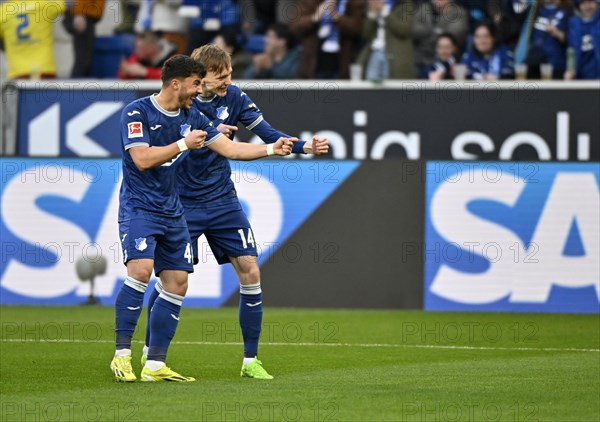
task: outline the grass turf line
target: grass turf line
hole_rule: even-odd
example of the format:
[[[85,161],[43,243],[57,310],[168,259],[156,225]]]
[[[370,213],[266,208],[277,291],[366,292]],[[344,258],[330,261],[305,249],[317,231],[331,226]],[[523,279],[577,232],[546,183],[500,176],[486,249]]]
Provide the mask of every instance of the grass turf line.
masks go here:
[[[596,421],[600,419],[600,321],[597,315],[510,314],[479,313],[429,313],[417,311],[367,311],[345,310],[266,309],[259,357],[276,379],[272,381],[240,379],[242,340],[237,321],[237,309],[183,309],[177,336],[167,358],[171,368],[200,379],[194,384],[120,384],[113,382],[108,366],[113,352],[114,314],[111,307],[0,307],[1,336],[0,340],[1,420],[199,420],[348,421],[353,420],[452,421]],[[145,311],[134,339],[134,368],[138,372],[145,322]]]

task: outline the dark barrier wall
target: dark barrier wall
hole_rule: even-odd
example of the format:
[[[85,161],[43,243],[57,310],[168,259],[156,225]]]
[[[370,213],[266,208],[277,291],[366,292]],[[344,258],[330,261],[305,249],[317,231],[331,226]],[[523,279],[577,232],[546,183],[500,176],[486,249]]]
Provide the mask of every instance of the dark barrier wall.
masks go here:
[[[308,138],[315,133],[327,136],[332,146],[332,159],[380,159],[386,157],[399,157],[414,160],[541,160],[600,161],[600,126],[597,121],[600,110],[600,87],[597,82],[564,84],[531,82],[446,83],[406,82],[391,83],[379,88],[370,85],[335,82],[267,82],[240,84],[260,108],[269,122],[291,135]],[[105,86],[99,83],[70,82],[67,87],[57,83],[41,84],[21,83],[18,97],[14,89],[5,95],[5,100],[19,101],[18,132],[18,154],[28,156],[92,156],[97,157],[120,156],[119,119],[123,106],[134,99],[158,91],[159,85],[139,82],[122,84],[111,82]],[[254,135],[242,129],[237,138],[247,140]]]
[[[421,309],[423,304],[423,256],[419,246],[423,244],[424,212],[424,183],[423,164],[419,162],[384,161],[363,163],[277,250],[269,260],[260,267],[266,302],[271,306],[388,308]],[[235,292],[226,304],[237,306],[239,299]]]
[[[270,122],[294,135],[304,136],[304,132],[326,131],[333,146],[334,158],[377,159],[392,157],[415,159],[500,160],[600,160],[600,126],[597,121],[600,110],[600,91],[596,89],[579,90],[571,89],[540,89],[534,82],[517,88],[499,89],[499,84],[465,84],[462,90],[457,83],[438,89],[424,88],[424,84],[406,83],[403,89],[347,90],[324,84],[322,90],[301,91],[296,89],[262,91],[247,89],[247,93],[254,99]]]

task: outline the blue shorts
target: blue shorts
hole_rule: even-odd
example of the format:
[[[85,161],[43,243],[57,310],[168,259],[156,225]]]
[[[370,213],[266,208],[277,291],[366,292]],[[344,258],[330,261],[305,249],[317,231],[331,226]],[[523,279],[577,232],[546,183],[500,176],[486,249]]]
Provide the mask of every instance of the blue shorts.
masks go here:
[[[206,261],[207,251],[203,244],[199,251],[198,239],[203,233],[211,250],[218,263],[222,265],[230,262],[229,257],[250,256],[258,256],[256,244],[251,226],[239,202],[235,200],[234,202],[210,206],[187,206],[184,202],[185,216],[189,230],[195,264]]]
[[[154,271],[157,277],[162,270],[178,270],[193,272],[191,244],[186,222],[184,217],[170,219],[148,218],[142,215],[138,215],[133,218],[119,222],[119,229],[125,265],[130,259],[154,259]]]

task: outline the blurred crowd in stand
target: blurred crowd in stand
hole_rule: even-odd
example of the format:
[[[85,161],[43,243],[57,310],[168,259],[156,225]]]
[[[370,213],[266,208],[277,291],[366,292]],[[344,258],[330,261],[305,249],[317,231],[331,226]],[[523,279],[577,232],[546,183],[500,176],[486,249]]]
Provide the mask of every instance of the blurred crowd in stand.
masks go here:
[[[188,54],[203,43],[216,43],[232,55],[235,79],[364,79],[376,82],[391,79],[474,80],[523,79],[600,79],[600,0],[502,0],[0,0],[0,40],[5,61],[1,79],[94,78],[159,79],[163,62],[174,54]]]

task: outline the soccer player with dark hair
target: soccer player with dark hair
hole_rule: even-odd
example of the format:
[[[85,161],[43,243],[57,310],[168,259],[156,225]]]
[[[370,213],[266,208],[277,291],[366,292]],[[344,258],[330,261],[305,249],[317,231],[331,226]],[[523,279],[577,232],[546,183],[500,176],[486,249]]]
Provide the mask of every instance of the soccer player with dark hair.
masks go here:
[[[121,137],[123,145],[123,179],[120,192],[119,228],[127,276],[116,299],[116,351],[110,367],[117,381],[133,382],[136,378],[131,366],[131,341],[142,308],[145,291],[153,270],[160,279],[163,287],[159,296],[155,299],[149,319],[149,349],[141,377],[141,381],[195,381],[192,377],[182,376],[165,365],[167,350],[177,328],[181,306],[187,289],[188,273],[193,271],[191,243],[182,205],[176,188],[178,166],[190,159],[190,151],[208,148],[226,157],[241,160],[250,160],[274,154],[287,156],[291,151],[292,141],[283,137],[270,146],[233,143],[213,127],[212,123],[192,105],[194,99],[201,91],[200,81],[206,74],[203,66],[186,56],[174,56],[165,63],[162,70],[162,88],[158,94],[136,100],[125,107],[121,116]]]
[[[233,265],[240,281],[239,319],[244,342],[244,354],[241,375],[245,377],[264,379],[272,379],[257,358],[258,344],[262,326],[262,296],[260,270],[257,261],[257,251],[251,226],[241,206],[231,179],[231,169],[228,161],[224,157],[205,149],[191,152],[193,159],[185,161],[179,174],[179,192],[191,236],[195,262],[198,262],[198,238],[204,234],[218,263],[222,265],[229,263]],[[215,45],[206,45],[192,52],[192,58],[205,67],[207,72],[202,79],[200,97],[194,100],[194,107],[203,112],[226,136],[232,136],[239,121],[260,137],[269,147],[279,138],[288,136],[269,125],[253,101],[242,91],[231,83],[232,70],[230,56]],[[311,153],[319,155],[327,153],[329,149],[327,138],[314,136],[312,142],[296,141],[292,149],[294,153]],[[150,295],[150,304],[161,290],[161,284],[157,283],[155,291]],[[152,334],[147,332],[146,345]]]

